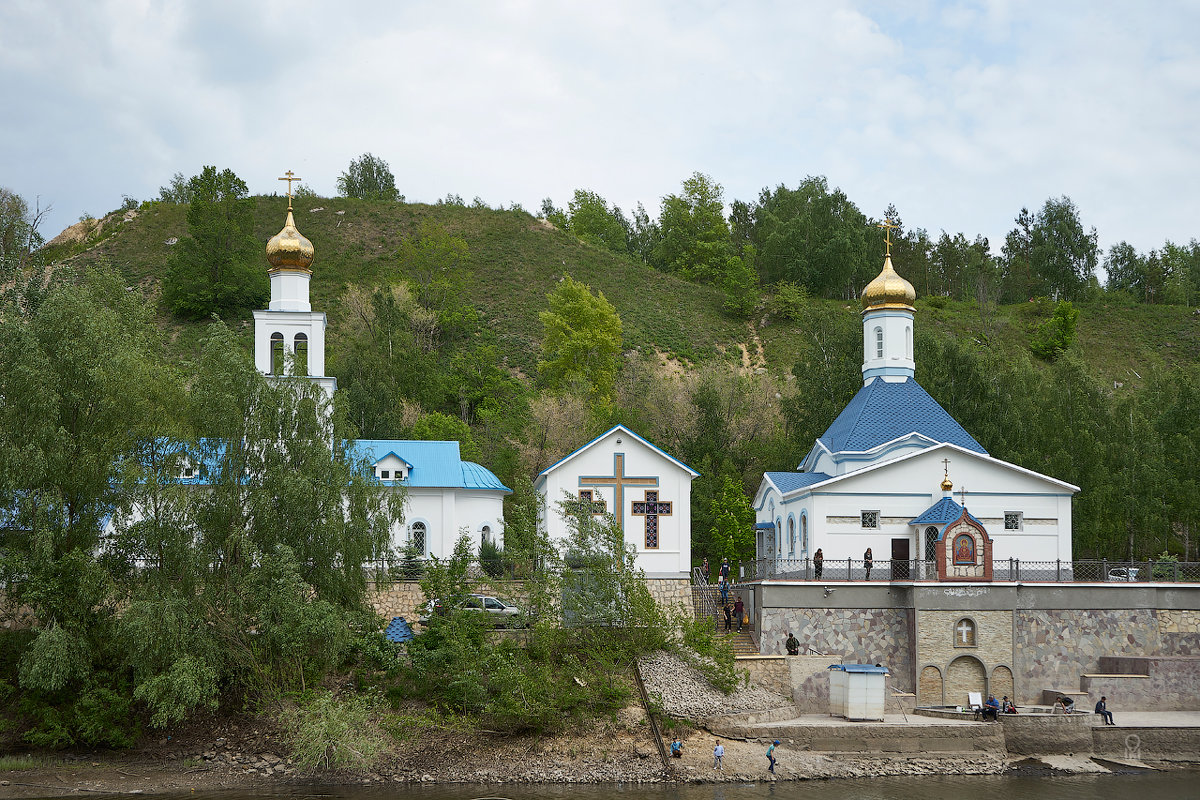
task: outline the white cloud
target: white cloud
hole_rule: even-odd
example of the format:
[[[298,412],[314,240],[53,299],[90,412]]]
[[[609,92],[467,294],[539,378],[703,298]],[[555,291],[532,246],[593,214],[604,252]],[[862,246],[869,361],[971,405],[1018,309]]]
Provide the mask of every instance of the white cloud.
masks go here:
[[[535,208],[544,195],[564,204],[575,187],[592,188],[627,209],[640,200],[651,210],[693,170],[706,171],[725,186],[727,199],[754,199],[761,188],[823,174],[872,216],[894,201],[909,226],[986,234],[997,247],[1018,209],[1069,194],[1106,244],[1125,238],[1144,249],[1200,235],[1191,178],[1200,166],[1192,141],[1200,119],[1200,56],[1191,40],[1200,12],[1188,5],[1155,4],[1151,11],[1120,3],[830,3],[536,2],[162,3],[109,1],[104,3],[0,4],[0,184],[56,204],[53,228],[118,206],[122,194],[151,198],[175,171],[193,175],[205,163],[232,168],[258,193],[277,190],[276,176],[290,167],[325,194],[352,158],[367,150],[389,161],[408,199],[432,201],[449,193]]]

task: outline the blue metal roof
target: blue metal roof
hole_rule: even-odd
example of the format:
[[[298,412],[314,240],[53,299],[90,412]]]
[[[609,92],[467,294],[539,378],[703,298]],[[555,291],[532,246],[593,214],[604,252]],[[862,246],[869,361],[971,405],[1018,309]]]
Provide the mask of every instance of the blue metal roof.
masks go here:
[[[492,472],[477,464],[461,461],[459,442],[453,441],[388,440],[355,440],[350,447],[354,456],[365,458],[374,464],[391,453],[411,466],[404,485],[414,487],[487,489],[511,492]]]
[[[540,483],[543,478],[560,465],[602,440],[614,432],[619,430],[637,440],[687,472],[691,474],[693,478],[699,477],[699,473],[687,465],[623,425],[618,423],[604,433],[563,457],[539,473],[538,482]]]
[[[986,450],[975,440],[912,378],[896,383],[877,378],[862,388],[820,438],[820,442],[832,453],[865,451],[915,432],[939,443],[951,443],[986,456]]]
[[[829,670],[838,670],[850,673],[888,674],[889,670],[886,667],[866,664],[833,664],[828,667]]]
[[[775,526],[773,522],[759,522],[754,525],[755,530],[769,530],[774,529]]]
[[[915,526],[926,525],[944,526],[959,519],[963,511],[963,507],[951,498],[943,497],[928,509],[907,524]],[[972,515],[968,514],[969,518],[982,527],[982,523]]]
[[[769,472],[764,474],[771,480],[781,493],[785,494],[829,479],[833,476],[819,472]]]
[[[411,641],[414,637],[414,632],[408,622],[402,617],[394,617],[389,624],[384,632],[384,637],[389,641],[395,643],[403,643]]]

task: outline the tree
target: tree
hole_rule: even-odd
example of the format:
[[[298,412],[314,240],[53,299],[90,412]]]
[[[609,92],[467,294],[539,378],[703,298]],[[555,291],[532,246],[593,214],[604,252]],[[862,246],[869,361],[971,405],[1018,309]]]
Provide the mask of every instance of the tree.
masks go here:
[[[723,481],[720,493],[711,503],[712,529],[710,533],[713,551],[709,554],[714,558],[728,557],[732,561],[747,561],[753,559],[755,551],[754,522],[754,512],[749,499],[739,483],[727,475]]]
[[[50,211],[49,207],[42,209],[38,207],[32,210],[22,197],[5,188],[0,187],[0,276],[5,278],[21,272],[30,264],[31,259],[44,241],[38,229],[46,213]]]
[[[731,250],[730,230],[723,214],[723,188],[706,175],[696,172],[684,181],[681,195],[669,195],[664,198],[657,226],[661,236],[654,249],[653,264],[663,270],[680,274],[689,279],[704,282],[717,282],[724,273]]]
[[[473,331],[477,323],[477,313],[467,300],[467,286],[471,277],[469,247],[462,238],[450,235],[444,228],[431,220],[424,220],[416,237],[409,237],[402,242],[398,257],[399,262],[413,287],[418,301],[435,314],[440,334],[458,337],[466,336]],[[433,344],[441,344],[440,338],[435,338]]]
[[[461,458],[468,461],[480,461],[482,454],[471,433],[469,426],[461,420],[439,412],[432,412],[421,417],[413,424],[410,434],[413,439],[425,441],[458,441]]]
[[[396,189],[394,177],[387,162],[382,159],[367,153],[351,161],[347,171],[341,174],[337,180],[338,193],[342,196],[369,200],[402,201],[403,197]]]
[[[1047,294],[1057,299],[1078,300],[1094,275],[1098,259],[1098,235],[1095,228],[1085,231],[1080,220],[1078,210],[1069,197],[1049,198],[1035,217],[1023,208],[1017,219],[1017,227],[1008,234],[1003,252],[1007,267],[1009,288],[1006,294],[1010,299],[1020,300],[1022,294]]]
[[[629,235],[628,224],[617,207],[609,209],[604,198],[595,192],[577,188],[568,206],[567,229],[584,241],[611,251],[623,253],[627,252]]]
[[[548,386],[560,390],[578,389],[602,404],[607,403],[611,396],[618,367],[617,359],[622,347],[622,324],[616,310],[600,291],[594,296],[588,287],[565,274],[547,296],[550,310],[538,313],[543,326],[542,356],[537,366]]]
[[[167,186],[160,187],[160,201],[179,204],[189,204],[193,198],[193,194],[188,179],[180,172],[176,172]]]
[[[1069,301],[1062,301],[1056,304],[1052,317],[1041,324],[1036,331],[1032,340],[1031,347],[1034,353],[1048,360],[1053,360],[1068,349],[1075,339],[1078,312]]]
[[[269,296],[269,279],[261,262],[262,244],[253,234],[255,200],[249,196],[247,185],[229,169],[218,172],[214,166],[205,166],[200,175],[194,176],[187,184],[192,197],[187,212],[188,235],[179,241],[168,261],[163,284],[164,299],[171,311],[181,317],[200,319],[216,314],[262,306]]]

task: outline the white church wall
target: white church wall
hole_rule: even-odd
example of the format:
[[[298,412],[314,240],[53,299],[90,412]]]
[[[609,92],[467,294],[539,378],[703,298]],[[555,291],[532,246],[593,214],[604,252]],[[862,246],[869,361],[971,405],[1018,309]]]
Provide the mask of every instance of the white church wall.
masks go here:
[[[578,498],[580,490],[591,491],[594,500],[603,500],[606,511],[620,515],[626,542],[636,549],[638,566],[651,577],[684,574],[690,570],[691,559],[690,474],[657,450],[621,429],[615,429],[550,470],[539,479],[538,487],[543,499],[543,523],[551,539],[562,542],[568,537],[568,527],[558,508],[558,503],[568,496]],[[644,516],[632,514],[632,503],[645,501],[647,491],[657,492],[658,502],[671,502],[671,514],[658,514],[658,547],[646,547],[646,521]],[[619,474],[626,480],[641,479],[645,485],[624,485],[618,510],[617,487],[600,483],[593,485],[586,478],[612,479]]]

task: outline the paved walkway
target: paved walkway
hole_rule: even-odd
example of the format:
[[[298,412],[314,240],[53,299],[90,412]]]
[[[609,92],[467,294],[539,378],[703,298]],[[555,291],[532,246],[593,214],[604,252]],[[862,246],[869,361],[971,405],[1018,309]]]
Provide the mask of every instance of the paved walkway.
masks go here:
[[[917,727],[992,724],[969,719],[952,719],[932,717],[911,713],[906,715],[887,713],[882,721],[852,721],[823,714],[803,715],[786,720],[749,724],[744,727],[764,729],[799,726],[824,726],[839,727],[843,726],[902,725]],[[1179,728],[1200,727],[1200,711],[1158,712],[1123,712],[1119,710],[1113,710],[1116,727],[1145,728]]]

